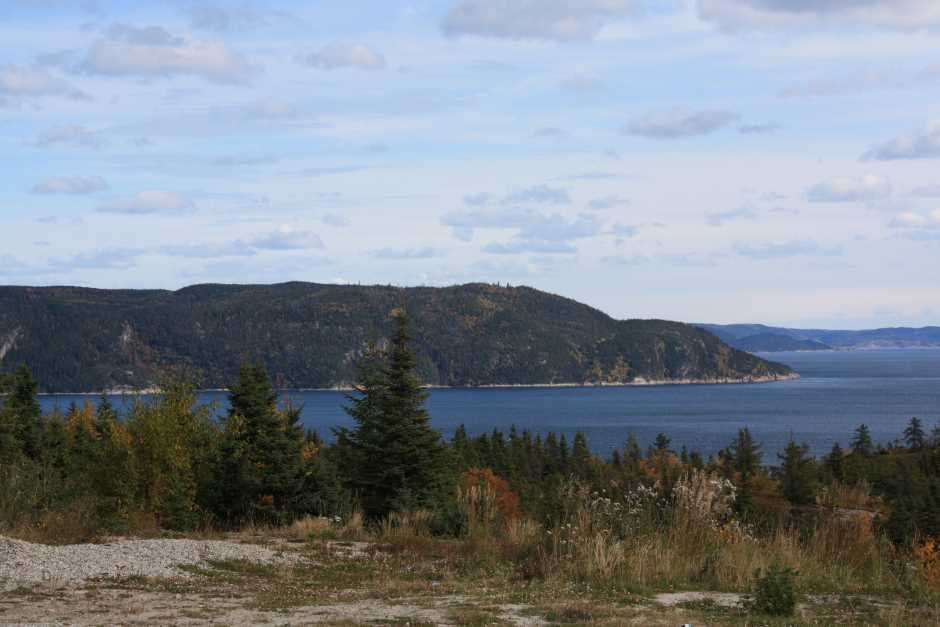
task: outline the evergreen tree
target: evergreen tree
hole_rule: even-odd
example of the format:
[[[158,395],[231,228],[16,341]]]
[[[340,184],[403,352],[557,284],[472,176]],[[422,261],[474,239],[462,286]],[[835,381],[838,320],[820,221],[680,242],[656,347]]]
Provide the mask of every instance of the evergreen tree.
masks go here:
[[[735,503],[735,507],[739,514],[746,515],[752,512],[754,508],[753,497],[753,478],[760,469],[761,457],[760,444],[754,440],[748,428],[741,428],[737,437],[727,451],[728,463],[732,472],[736,473],[737,485],[737,497]]]
[[[18,445],[27,457],[35,460],[40,458],[42,445],[42,432],[41,409],[36,397],[38,385],[27,365],[23,364],[14,373],[9,384],[9,393],[4,404],[4,411],[9,422],[9,428],[12,433],[11,444]]]
[[[844,453],[837,441],[836,443],[835,441],[829,454],[825,459],[825,465],[834,480],[844,481]]]
[[[371,517],[384,516],[391,512],[439,505],[450,476],[446,453],[441,443],[439,433],[430,427],[428,414],[424,407],[427,394],[421,387],[415,371],[417,358],[411,348],[408,318],[402,309],[394,316],[396,326],[385,361],[360,370],[357,394],[347,411],[357,423],[355,429],[343,434],[354,468],[352,479],[361,500],[364,512]]]
[[[655,450],[659,453],[664,453],[668,452],[671,443],[671,439],[664,433],[658,433],[654,441],[654,446]]]
[[[920,450],[924,448],[926,444],[926,435],[924,431],[922,422],[916,417],[912,417],[908,425],[905,429],[903,435],[908,448],[912,450]]]
[[[851,443],[851,448],[853,453],[865,457],[871,456],[874,452],[874,446],[868,426],[863,423],[855,430],[855,435]]]
[[[799,445],[791,439],[783,453],[778,455],[781,461],[781,489],[785,497],[792,503],[796,505],[805,505],[815,502],[816,479],[813,459],[808,456],[809,447],[805,444]]]
[[[216,470],[216,507],[223,517],[233,521],[249,518],[281,523],[293,515],[302,482],[301,453],[303,445],[303,430],[299,425],[300,409],[291,407],[279,411],[277,404],[277,393],[272,386],[263,364],[245,361],[241,366],[238,381],[229,387],[230,408],[226,422]]]

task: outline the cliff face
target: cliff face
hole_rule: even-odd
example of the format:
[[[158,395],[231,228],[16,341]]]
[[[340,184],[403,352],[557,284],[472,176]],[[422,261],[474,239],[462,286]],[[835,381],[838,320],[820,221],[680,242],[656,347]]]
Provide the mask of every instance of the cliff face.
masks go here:
[[[289,283],[269,286],[199,285],[176,291],[97,290],[67,287],[34,288],[0,287],[0,368],[7,370],[24,361],[33,368],[45,391],[89,391],[118,386],[147,387],[154,383],[162,367],[185,365],[200,373],[203,387],[223,387],[233,380],[243,357],[260,357],[281,386],[293,387],[327,387],[347,383],[353,379],[355,360],[370,341],[380,341],[390,328],[389,313],[404,303],[412,317],[420,372],[429,385],[470,385],[701,380],[743,380],[789,376],[790,369],[729,347],[711,333],[685,324],[654,320],[615,320],[597,310],[571,300],[526,287],[508,288],[478,283],[445,288],[392,288]]]

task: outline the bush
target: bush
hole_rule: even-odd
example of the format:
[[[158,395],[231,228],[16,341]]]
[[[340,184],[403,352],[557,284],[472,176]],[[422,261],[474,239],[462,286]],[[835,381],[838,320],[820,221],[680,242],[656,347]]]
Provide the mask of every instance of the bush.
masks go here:
[[[759,569],[755,575],[757,580],[752,594],[748,601],[747,606],[750,611],[762,614],[776,616],[792,616],[796,605],[796,596],[794,582],[798,573],[791,568],[774,563],[763,574]]]

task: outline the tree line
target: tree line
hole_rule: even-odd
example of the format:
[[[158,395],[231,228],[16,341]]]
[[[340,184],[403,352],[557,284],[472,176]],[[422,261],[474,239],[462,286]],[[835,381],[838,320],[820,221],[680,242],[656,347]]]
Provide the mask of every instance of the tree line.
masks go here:
[[[645,487],[666,494],[692,470],[706,470],[735,484],[737,515],[759,528],[795,524],[834,507],[872,510],[885,534],[901,545],[922,536],[940,536],[940,430],[928,434],[922,421],[913,417],[898,442],[875,444],[866,425],[859,426],[847,451],[835,444],[828,455],[814,459],[804,443],[790,442],[773,467],[766,465],[760,444],[745,427],[726,448],[707,459],[697,451],[675,450],[667,434],[660,434],[644,452],[633,435],[606,459],[590,452],[585,436],[541,435],[514,428],[472,436],[461,426],[448,443],[431,427],[405,312],[397,310],[390,341],[381,348],[372,344],[358,362],[357,382],[346,407],[356,426],[335,430],[332,444],[300,425],[301,408],[282,403],[262,363],[246,360],[229,389],[229,410],[218,420],[212,407],[199,404],[192,376],[169,375],[153,400],[134,399],[122,416],[104,395],[100,401],[43,414],[36,397],[37,384],[26,365],[0,378],[0,530],[30,529],[86,537],[102,533],[129,532],[144,527],[187,531],[205,526],[234,529],[247,523],[282,525],[305,515],[345,517],[360,511],[368,520],[379,520],[394,512],[428,510],[437,533],[461,534],[469,522],[456,497],[469,483],[482,482],[498,490],[504,506],[548,525],[564,516],[566,486],[574,482],[600,494]]]

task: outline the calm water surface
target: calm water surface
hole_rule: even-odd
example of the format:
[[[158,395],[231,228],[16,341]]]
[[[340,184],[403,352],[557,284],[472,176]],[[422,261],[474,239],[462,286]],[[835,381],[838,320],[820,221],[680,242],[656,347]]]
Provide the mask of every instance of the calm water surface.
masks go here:
[[[584,431],[593,449],[604,454],[621,445],[631,431],[644,447],[661,431],[669,435],[676,450],[683,445],[709,454],[730,443],[739,428],[747,425],[764,445],[765,462],[774,463],[774,453],[782,449],[790,438],[809,443],[814,453],[825,454],[836,440],[845,446],[858,423],[868,423],[876,440],[889,441],[899,437],[909,417],[918,416],[931,428],[940,420],[940,349],[837,352],[804,352],[767,354],[763,357],[786,363],[802,375],[799,380],[753,385],[686,385],[641,387],[567,388],[433,389],[427,405],[434,425],[448,438],[457,426],[464,423],[471,435],[515,425],[535,433],[560,432],[572,437],[577,430]],[[352,425],[342,409],[345,399],[340,391],[290,392],[291,399],[303,405],[303,423],[327,436],[333,426]],[[41,397],[46,410],[95,397],[59,395]],[[217,402],[221,414],[227,402],[223,392],[203,392],[203,402]]]

